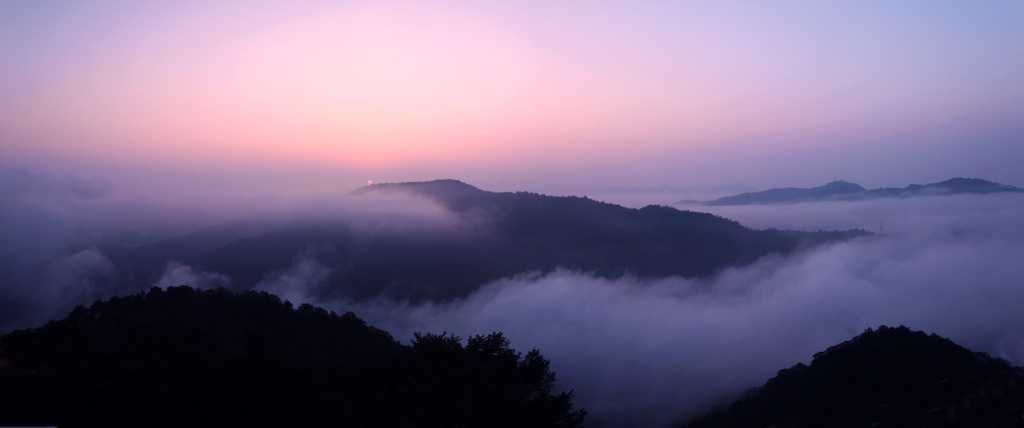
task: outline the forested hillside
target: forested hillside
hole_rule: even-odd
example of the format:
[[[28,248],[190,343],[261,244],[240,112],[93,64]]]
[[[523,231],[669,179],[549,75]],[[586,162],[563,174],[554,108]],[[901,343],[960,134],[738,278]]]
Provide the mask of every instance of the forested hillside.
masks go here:
[[[487,192],[453,179],[427,182],[371,185],[352,192],[356,195],[389,194],[419,195],[441,203],[457,223],[450,228],[406,227],[400,231],[356,226],[347,218],[296,223],[269,228],[256,222],[237,221],[184,236],[138,247],[105,249],[119,269],[118,288],[132,291],[152,285],[163,273],[170,259],[231,278],[227,286],[236,291],[250,289],[270,274],[288,269],[300,254],[331,270],[324,280],[311,289],[320,298],[368,299],[382,296],[413,301],[446,300],[466,296],[488,282],[526,272],[549,272],[559,268],[582,271],[609,278],[630,274],[642,277],[707,276],[727,267],[747,264],[768,254],[788,254],[801,247],[870,234],[860,230],[825,232],[753,230],[720,216],[660,206],[633,209],[580,197],[556,197],[524,192],[510,193]]]
[[[857,337],[816,354],[810,365],[799,364],[783,370],[748,397],[687,424],[685,428],[827,427],[1024,427],[1024,370],[982,353],[975,353],[941,337],[902,327],[894,328],[883,326],[875,330],[869,329]]]
[[[845,201],[878,198],[903,198],[919,196],[955,195],[966,194],[1020,193],[1024,190],[1017,187],[975,178],[953,178],[945,181],[923,185],[913,184],[900,188],[880,188],[868,190],[857,184],[838,180],[825,185],[812,188],[776,188],[758,192],[747,192],[702,203],[709,206],[767,204],[844,200]]]
[[[411,346],[399,344],[388,333],[367,325],[352,313],[339,315],[308,305],[294,306],[266,293],[172,287],[164,290],[155,287],[147,292],[78,307],[66,318],[35,329],[15,331],[0,338],[0,425],[34,425],[136,427],[277,427],[300,426],[425,427],[582,427],[585,411],[573,409],[572,392],[553,392],[555,376],[537,349],[524,354],[513,350],[501,333],[470,337],[464,343],[453,335],[425,333],[416,337]]]

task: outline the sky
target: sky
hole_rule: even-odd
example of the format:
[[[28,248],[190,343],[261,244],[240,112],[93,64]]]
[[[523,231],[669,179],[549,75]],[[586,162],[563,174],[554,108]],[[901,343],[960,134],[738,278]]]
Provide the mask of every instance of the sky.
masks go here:
[[[1024,4],[1016,1],[968,2],[607,2],[318,1],[30,2],[2,1],[0,13],[0,167],[102,178],[119,194],[195,197],[298,195],[347,191],[366,183],[456,178],[488,190],[583,194],[605,186],[712,186],[742,182],[759,188],[820,185],[837,177],[871,187],[928,183],[965,175],[1024,187],[1024,52]]]
[[[23,324],[2,324],[2,331],[62,316],[72,305],[110,296],[105,282],[118,268],[97,244],[127,229],[158,239],[262,211],[378,218],[383,211],[430,219],[446,218],[437,206],[399,203],[368,208],[333,196],[374,183],[456,178],[486,190],[586,195],[611,186],[705,187],[741,183],[760,188],[818,186],[838,178],[874,189],[972,176],[1024,188],[1024,1],[769,2],[455,1],[18,1],[0,0],[0,272],[12,278],[0,286],[0,306]],[[888,234],[831,245],[784,259],[768,257],[710,278],[602,279],[584,272],[524,273],[487,284],[463,300],[439,303],[312,301],[320,306],[353,311],[404,341],[415,331],[454,332],[464,337],[502,329],[517,349],[539,348],[597,425],[659,426],[694,415],[871,326],[902,324],[948,337],[966,346],[1024,365],[1023,295],[1024,219],[1020,195],[963,196],[750,207],[699,207],[753,228],[874,230],[883,221]],[[299,302],[335,268],[300,252],[290,269],[265,277],[257,286]],[[222,274],[170,261],[164,276],[152,285],[214,286],[229,280]],[[678,201],[680,194],[603,198],[630,206]]]

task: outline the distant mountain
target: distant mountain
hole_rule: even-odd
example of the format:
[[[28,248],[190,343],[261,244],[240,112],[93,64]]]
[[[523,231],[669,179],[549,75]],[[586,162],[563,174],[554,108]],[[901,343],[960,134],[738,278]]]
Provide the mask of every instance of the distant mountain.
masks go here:
[[[501,333],[469,337],[464,345],[455,335],[418,334],[410,346],[401,345],[386,332],[367,325],[352,312],[340,315],[309,305],[294,306],[267,292],[232,293],[222,289],[201,291],[185,287],[155,288],[143,293],[77,307],[67,318],[33,329],[12,332],[0,337],[0,426],[133,427],[288,427],[292,426],[429,427],[487,426],[502,427],[582,427],[586,411],[573,409],[572,393],[553,393],[555,375],[537,349],[524,354],[514,351]]]
[[[964,348],[947,339],[902,327],[892,328],[883,326],[875,330],[869,329],[855,338],[816,354],[810,365],[799,364],[783,370],[757,390],[749,392],[747,397],[686,424],[687,428],[821,427],[1024,427],[1024,369]]]
[[[723,205],[738,205],[778,203],[828,199],[840,195],[858,194],[867,191],[862,186],[844,181],[835,181],[823,186],[812,188],[775,188],[760,192],[752,193],[743,193],[739,195],[721,198],[711,201],[705,202],[704,205],[714,206]]]
[[[881,188],[868,190],[859,185],[843,181],[835,181],[825,185],[813,188],[776,188],[754,193],[743,193],[735,196],[725,197],[703,203],[710,206],[766,204],[835,200],[854,200],[885,197],[905,197],[929,195],[976,194],[1011,192],[1024,192],[1024,189],[980,179],[966,178],[954,178],[942,182],[923,185],[912,184],[903,188]]]
[[[874,189],[869,192],[870,196],[887,197],[898,197],[918,195],[968,194],[966,193],[982,194],[1011,192],[1016,193],[1024,192],[1024,189],[980,179],[968,178],[954,178],[942,182],[923,185],[912,184],[903,188],[884,188]]]
[[[759,189],[743,184],[737,184],[723,185],[711,187],[676,187],[663,184],[659,186],[649,187],[612,186],[599,190],[597,194],[606,195],[643,195],[666,194],[696,194],[754,192],[758,191]]]
[[[160,277],[168,258],[231,277],[232,290],[248,290],[272,273],[289,270],[299,254],[306,254],[332,270],[310,291],[323,298],[369,299],[381,296],[414,301],[443,300],[466,296],[490,281],[527,272],[549,272],[561,267],[613,278],[629,273],[642,277],[685,276],[706,276],[726,267],[747,264],[767,254],[787,254],[803,246],[869,234],[863,231],[831,232],[804,232],[749,229],[734,221],[709,214],[658,206],[633,209],[579,197],[555,197],[526,192],[506,193],[487,192],[453,179],[428,182],[377,184],[356,189],[354,195],[400,193],[417,195],[437,201],[461,222],[459,227],[434,230],[428,227],[400,232],[354,227],[347,219],[275,226],[262,232],[247,223],[239,222],[148,245],[109,250],[125,290],[149,287]]]

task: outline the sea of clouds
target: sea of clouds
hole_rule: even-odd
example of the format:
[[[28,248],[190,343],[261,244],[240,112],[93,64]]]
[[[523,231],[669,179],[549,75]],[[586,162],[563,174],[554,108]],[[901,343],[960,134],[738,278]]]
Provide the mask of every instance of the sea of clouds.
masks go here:
[[[947,337],[960,344],[1024,366],[1024,194],[943,196],[739,207],[686,207],[728,217],[750,227],[805,230],[861,228],[885,233],[808,249],[786,257],[768,256],[748,266],[727,269],[710,278],[606,279],[583,272],[561,270],[544,275],[528,272],[486,284],[468,297],[448,302],[411,303],[380,299],[372,301],[319,300],[317,291],[335,267],[321,263],[312,248],[295,255],[292,267],[267,275],[255,288],[272,292],[295,303],[313,303],[335,311],[351,311],[407,344],[414,332],[450,332],[462,337],[502,330],[520,352],[538,347],[558,376],[557,388],[575,390],[576,404],[589,410],[588,426],[667,426],[699,414],[765,382],[780,369],[811,360],[813,354],[879,325],[902,325]],[[0,180],[29,182],[5,187],[0,214],[0,333],[65,316],[71,307],[124,292],[108,288],[107,281],[117,269],[97,244],[107,234],[125,227],[154,229],[153,223],[190,231],[200,226],[195,210],[170,210],[151,201],[117,200],[102,180],[46,177],[20,170],[0,170]],[[306,200],[281,211],[316,216],[351,215],[356,227],[413,233],[420,229],[458,228],[458,222],[445,221],[435,205],[392,199],[370,200],[355,204],[327,197]],[[184,284],[210,288],[231,282],[225,275],[170,261],[157,286]],[[228,217],[207,216],[208,222]]]
[[[588,409],[591,426],[664,426],[697,415],[759,385],[781,370],[799,362],[810,363],[813,354],[879,325],[904,326],[944,336],[974,350],[988,352],[1018,365],[1024,364],[1024,195],[965,196],[716,208],[713,212],[756,228],[772,227],[801,230],[867,228],[883,223],[885,233],[810,249],[788,257],[768,256],[749,266],[728,269],[709,279],[696,280],[673,277],[650,280],[632,278],[602,279],[584,272],[559,271],[545,275],[528,272],[488,284],[467,298],[444,303],[317,301],[311,292],[331,268],[299,254],[292,270],[270,277],[260,286],[297,302],[311,302],[339,311],[350,310],[405,342],[417,331],[447,332],[465,336],[502,330],[519,350],[538,348],[552,363],[561,387],[575,389],[576,403]]]

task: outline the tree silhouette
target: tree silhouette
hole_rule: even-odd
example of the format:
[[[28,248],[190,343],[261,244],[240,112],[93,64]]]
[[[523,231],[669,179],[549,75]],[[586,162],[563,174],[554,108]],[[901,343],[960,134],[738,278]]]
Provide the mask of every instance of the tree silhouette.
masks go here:
[[[388,333],[370,326],[350,312],[340,315],[306,304],[297,306],[265,292],[233,293],[224,289],[198,290],[186,287],[152,288],[147,292],[76,308],[68,317],[36,329],[15,331],[0,338],[0,425],[121,426],[201,426],[274,427],[296,426],[433,427],[487,426],[508,427],[582,427],[586,411],[573,409],[571,392],[552,394],[555,376],[537,349],[521,356],[501,333],[470,337],[465,346],[453,335],[418,334],[410,347],[399,344]]]

